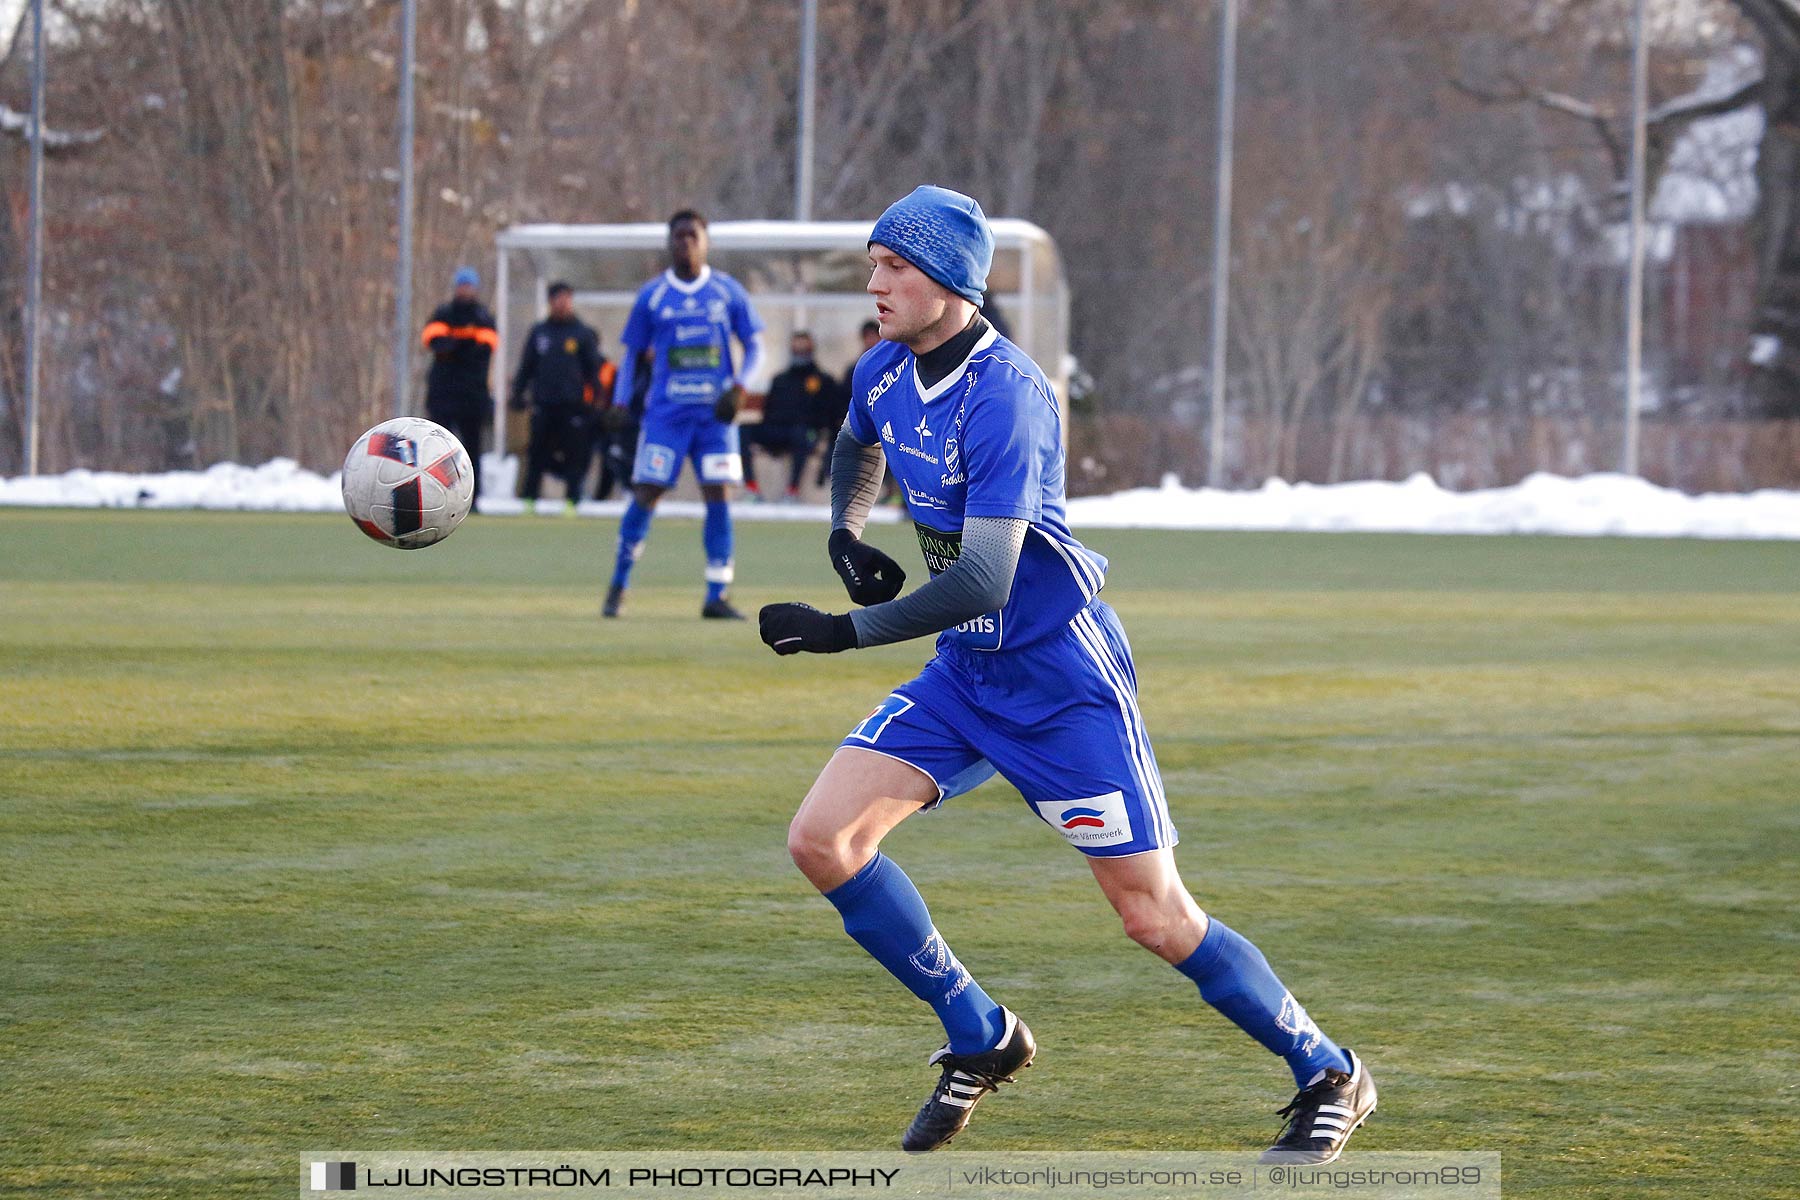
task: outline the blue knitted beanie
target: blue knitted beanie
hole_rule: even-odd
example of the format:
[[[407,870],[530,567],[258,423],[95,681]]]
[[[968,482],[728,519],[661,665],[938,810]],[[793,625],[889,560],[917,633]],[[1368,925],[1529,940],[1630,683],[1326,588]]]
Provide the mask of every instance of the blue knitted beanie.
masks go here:
[[[900,255],[938,283],[980,306],[995,245],[992,233],[979,203],[970,197],[943,187],[924,185],[890,206],[876,223],[869,239],[871,245],[878,243]]]

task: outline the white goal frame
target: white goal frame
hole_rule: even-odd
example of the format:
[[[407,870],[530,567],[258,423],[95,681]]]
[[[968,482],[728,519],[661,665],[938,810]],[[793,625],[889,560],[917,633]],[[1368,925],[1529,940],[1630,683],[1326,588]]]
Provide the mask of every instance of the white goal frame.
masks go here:
[[[837,375],[846,371],[859,347],[855,330],[874,314],[873,300],[861,289],[867,278],[866,245],[873,221],[723,221],[710,224],[711,262],[743,283],[766,325],[764,377],[746,381],[752,394],[766,390],[769,376],[787,367],[789,333],[804,328],[814,332],[821,367]],[[544,313],[547,284],[562,278],[573,286],[578,313],[601,329],[603,351],[616,362],[621,353],[619,334],[639,287],[666,265],[667,226],[662,223],[580,225],[534,224],[509,227],[498,234],[494,300],[501,350],[496,363],[496,450],[503,453],[523,441],[523,421],[515,421],[509,436],[505,396],[522,347],[514,340]],[[989,298],[1012,337],[1043,369],[1063,401],[1067,398],[1069,294],[1055,242],[1046,231],[1029,221],[1002,218],[991,221],[996,243]]]

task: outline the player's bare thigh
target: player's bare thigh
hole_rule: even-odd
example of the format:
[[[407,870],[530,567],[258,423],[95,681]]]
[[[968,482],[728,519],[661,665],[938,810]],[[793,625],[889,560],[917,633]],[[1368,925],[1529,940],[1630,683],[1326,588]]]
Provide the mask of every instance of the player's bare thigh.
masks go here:
[[[883,837],[907,817],[939,799],[937,786],[917,768],[884,755],[851,747],[840,747],[819,775],[789,826],[788,849],[799,870],[822,892],[830,891],[848,880],[874,856]]]
[[[1163,848],[1121,857],[1090,856],[1088,862],[1098,884],[1121,919],[1128,936],[1169,963],[1178,963],[1191,956],[1204,936],[1208,919],[1180,879],[1171,849]]]

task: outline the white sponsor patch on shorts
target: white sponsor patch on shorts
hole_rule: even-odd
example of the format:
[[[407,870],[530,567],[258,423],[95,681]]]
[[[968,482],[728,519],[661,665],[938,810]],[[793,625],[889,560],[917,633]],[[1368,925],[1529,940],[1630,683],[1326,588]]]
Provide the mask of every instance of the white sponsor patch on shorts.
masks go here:
[[[713,483],[734,482],[742,479],[742,461],[739,453],[711,453],[702,455],[699,462],[700,476],[703,482]]]
[[[1117,790],[1100,796],[1056,801],[1030,801],[1035,812],[1073,845],[1080,847],[1095,847],[1129,843],[1135,835],[1122,792]]]

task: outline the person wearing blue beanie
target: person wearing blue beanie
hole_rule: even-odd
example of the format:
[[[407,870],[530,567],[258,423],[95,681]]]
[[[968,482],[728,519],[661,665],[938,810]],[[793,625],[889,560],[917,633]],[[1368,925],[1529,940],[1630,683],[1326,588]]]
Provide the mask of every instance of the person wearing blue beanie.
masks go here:
[[[923,185],[889,207],[875,224],[868,243],[886,245],[938,283],[980,308],[995,247],[992,232],[980,204],[970,197],[940,186]]]
[[[867,246],[881,339],[855,366],[849,412],[832,454],[832,521],[826,549],[856,609],[837,615],[795,602],[766,605],[759,614],[760,637],[778,654],[835,653],[935,635],[935,656],[849,731],[805,797],[788,830],[788,850],[797,867],[839,912],[846,934],[939,1017],[948,1042],[928,1060],[941,1077],[900,1141],[906,1151],[936,1150],[963,1131],[976,1104],[1031,1064],[1038,1047],[1024,1021],[989,995],[957,956],[904,869],[880,851],[883,837],[914,813],[942,806],[998,773],[1017,788],[1031,814],[1082,854],[1128,935],[1198,987],[1199,997],[1289,1066],[1298,1089],[1268,1160],[1319,1163],[1334,1160],[1377,1103],[1374,1083],[1360,1059],[1325,1035],[1251,942],[1202,909],[1180,879],[1173,854],[1177,836],[1137,697],[1137,675],[1120,617],[1099,598],[1109,563],[1068,529],[1061,403],[1041,369],[979,312],[994,239],[978,202],[951,190],[927,185],[894,203],[873,226]],[[885,467],[900,483],[931,579],[903,597],[905,569],[861,536]]]

